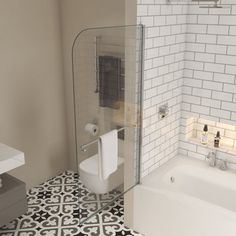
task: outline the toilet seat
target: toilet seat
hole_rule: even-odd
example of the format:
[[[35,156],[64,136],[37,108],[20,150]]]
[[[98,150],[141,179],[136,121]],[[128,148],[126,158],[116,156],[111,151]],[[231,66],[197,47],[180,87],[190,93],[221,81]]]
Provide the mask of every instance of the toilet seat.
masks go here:
[[[117,170],[113,173],[106,179],[103,180],[99,178],[98,167],[98,154],[96,154],[81,162],[79,166],[79,173],[81,182],[86,186],[88,190],[89,190],[93,193],[99,194],[103,194],[107,193],[120,186],[124,183],[124,160],[122,157],[118,157],[118,165]]]
[[[81,162],[79,166],[81,170],[82,170],[88,173],[93,175],[97,175],[98,177],[98,154],[94,154],[96,155],[92,156],[85,160]],[[118,158],[118,166],[120,166],[124,162],[123,158],[119,157]]]

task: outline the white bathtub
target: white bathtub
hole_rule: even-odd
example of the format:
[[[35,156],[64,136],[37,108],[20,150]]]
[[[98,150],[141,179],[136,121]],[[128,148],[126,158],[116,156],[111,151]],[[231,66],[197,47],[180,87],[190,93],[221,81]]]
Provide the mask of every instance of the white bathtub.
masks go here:
[[[216,168],[209,167],[207,163],[199,160],[178,156],[143,179],[142,185],[135,186],[134,193],[134,227],[137,231],[142,233],[146,236],[236,236],[236,172],[222,171]]]

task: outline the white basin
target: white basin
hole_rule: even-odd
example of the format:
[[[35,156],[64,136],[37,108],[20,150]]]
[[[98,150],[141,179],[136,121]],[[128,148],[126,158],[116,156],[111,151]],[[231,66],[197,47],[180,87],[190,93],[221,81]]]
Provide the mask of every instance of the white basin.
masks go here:
[[[16,168],[25,164],[25,160],[24,153],[20,151],[8,146],[4,144],[0,143],[0,175],[11,170]]]

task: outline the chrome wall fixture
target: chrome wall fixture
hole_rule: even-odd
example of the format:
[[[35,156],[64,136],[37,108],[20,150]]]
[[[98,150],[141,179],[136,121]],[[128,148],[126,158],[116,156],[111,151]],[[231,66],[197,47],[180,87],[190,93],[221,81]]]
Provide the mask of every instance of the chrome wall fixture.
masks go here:
[[[98,142],[99,139],[97,139],[95,140],[90,142],[86,144],[81,145],[80,147],[81,151],[86,152],[87,151],[86,147],[87,147]],[[119,129],[116,131],[119,132],[125,130],[125,127],[123,127]]]
[[[159,115],[160,119],[162,119],[166,117],[169,113],[169,108],[168,104],[165,104],[159,107]]]
[[[95,61],[95,73],[96,87],[94,92],[97,93],[99,92],[99,73],[98,58],[98,42],[100,38],[97,35],[94,39],[94,47],[95,59],[94,57]]]

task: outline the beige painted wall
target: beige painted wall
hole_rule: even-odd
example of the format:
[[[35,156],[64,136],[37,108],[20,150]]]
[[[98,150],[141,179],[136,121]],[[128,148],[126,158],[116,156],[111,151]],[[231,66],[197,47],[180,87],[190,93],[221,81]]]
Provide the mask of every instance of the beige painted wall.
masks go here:
[[[11,173],[25,181],[29,187],[38,184],[64,170],[68,168],[67,142],[65,118],[64,89],[62,67],[62,57],[61,53],[59,7],[57,0],[0,0],[0,112],[0,141],[24,151],[26,156],[26,165]]]
[[[135,25],[137,20],[137,14],[136,0],[101,0],[97,1],[91,0],[60,0],[61,6],[63,41],[64,72],[66,93],[67,119],[68,136],[70,147],[69,146],[70,154],[70,168],[76,169],[75,149],[74,130],[73,105],[72,76],[71,53],[72,43],[77,34],[82,30],[91,27],[121,25]],[[131,191],[125,195],[125,224],[132,227],[133,221],[133,192]],[[126,179],[133,179],[132,172],[130,176],[126,176]]]
[[[125,23],[125,0],[101,0],[97,1],[93,0],[60,0],[61,7],[62,25],[63,46],[64,66],[64,73],[66,93],[67,120],[68,138],[70,146],[69,148],[70,152],[70,167],[76,171],[75,147],[74,132],[73,104],[72,77],[71,54],[71,50],[73,41],[77,34],[82,30],[91,27],[122,25],[126,24]]]

